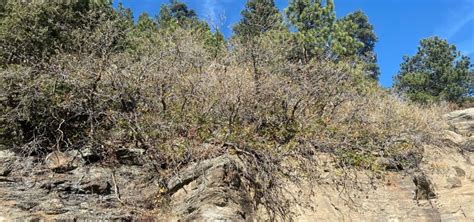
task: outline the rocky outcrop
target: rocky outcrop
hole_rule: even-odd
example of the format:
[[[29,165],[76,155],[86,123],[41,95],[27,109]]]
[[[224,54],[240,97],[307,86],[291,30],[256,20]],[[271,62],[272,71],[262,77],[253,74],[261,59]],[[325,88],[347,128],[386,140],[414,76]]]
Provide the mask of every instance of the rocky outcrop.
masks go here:
[[[77,155],[74,155],[70,153],[65,153],[57,151],[50,153],[45,159],[45,164],[48,168],[57,173],[70,171],[78,167],[79,163],[79,159]]]
[[[4,151],[0,151],[0,178],[4,178],[8,176],[11,172],[13,167],[13,163],[16,159],[16,157],[14,153],[10,151],[6,150]]]
[[[460,146],[464,150],[470,152],[474,152],[474,108],[470,108],[468,109],[455,111],[445,115],[444,117],[447,121],[449,123],[450,129],[446,131],[446,139],[447,139]]]
[[[239,166],[230,156],[224,155],[224,156],[194,164],[181,171],[179,175],[171,179],[167,185],[171,201],[171,210],[174,220],[179,221],[251,221],[254,214],[252,202],[248,191],[245,187],[240,172]]]
[[[423,158],[417,171],[412,172],[408,171],[400,172],[388,172],[379,184],[374,184],[368,176],[370,172],[356,172],[340,189],[328,173],[320,183],[308,185],[307,190],[314,190],[314,195],[307,191],[311,199],[310,206],[304,207],[296,207],[295,211],[300,212],[295,221],[474,221],[474,213],[474,157],[472,141],[474,130],[474,108],[457,111],[444,116],[450,127],[446,130],[445,137],[447,144],[424,146]],[[380,160],[382,166],[388,166],[393,168],[390,160]],[[358,181],[359,186],[353,186]]]
[[[189,164],[178,171],[166,174],[171,176],[163,179],[155,167],[143,160],[144,150],[122,148],[113,153],[119,161],[113,167],[99,164],[95,155],[90,152],[53,152],[44,160],[31,157],[20,157],[9,151],[0,151],[0,221],[23,220],[117,220],[124,221],[149,219],[165,221],[270,221],[266,207],[259,205],[256,193],[249,184],[247,167],[236,153],[224,154],[215,158]],[[382,175],[367,171],[340,172],[330,153],[316,153],[318,180],[299,184],[287,183],[284,195],[297,199],[300,204],[291,205],[295,221],[474,221],[474,154],[472,150],[472,123],[473,109],[451,113],[445,116],[450,126],[445,135],[446,144],[426,145],[417,169],[402,170],[393,160],[380,158],[377,162],[388,171]]]
[[[424,156],[419,171],[413,172],[387,172],[382,179],[375,183],[371,178],[371,173],[363,171],[354,172],[342,183],[336,182],[333,172],[329,172],[316,184],[308,184],[305,189],[296,191],[304,193],[311,200],[307,206],[297,206],[292,210],[299,214],[294,221],[472,221],[474,217],[474,170],[473,166],[463,154],[459,153],[457,149],[449,149],[431,146],[426,146]]]
[[[122,165],[114,168],[93,164],[86,164],[78,165],[81,161],[72,160],[78,157],[70,153],[52,154],[43,163],[33,157],[19,157],[9,151],[0,151],[0,169],[4,172],[0,177],[0,221],[29,220],[35,221],[40,220],[87,220],[91,221],[102,220],[113,220],[128,221],[134,219],[147,219],[151,208],[149,204],[159,189],[152,175],[152,169],[145,166],[130,166]]]
[[[473,136],[474,132],[474,108],[471,108],[467,109],[455,111],[445,115],[444,117],[449,123],[451,127],[451,130],[467,137]]]

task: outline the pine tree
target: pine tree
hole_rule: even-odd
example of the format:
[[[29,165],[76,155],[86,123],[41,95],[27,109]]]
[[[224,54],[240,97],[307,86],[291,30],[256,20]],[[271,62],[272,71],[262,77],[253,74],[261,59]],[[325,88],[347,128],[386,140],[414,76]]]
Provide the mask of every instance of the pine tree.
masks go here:
[[[295,57],[300,57],[303,61],[307,62],[317,55],[326,57],[330,57],[332,52],[332,48],[337,47],[334,44],[332,36],[334,35],[336,18],[334,10],[334,4],[333,0],[326,0],[324,6],[322,0],[291,0],[289,6],[286,11],[287,17],[296,30],[298,31],[295,37],[300,46],[299,52],[300,50],[301,55]]]
[[[184,3],[177,0],[170,0],[169,4],[164,4],[161,6],[159,14],[157,19],[158,23],[161,27],[166,27],[171,25],[176,24],[184,28],[188,28],[198,26],[208,26],[199,20],[195,11],[191,9]]]
[[[334,0],[292,0],[286,12],[291,23],[297,31],[294,36],[298,46],[294,51],[297,53],[292,58],[307,62],[316,57],[328,59],[333,61],[350,60],[358,60],[363,61],[369,76],[376,79],[379,73],[376,63],[376,57],[373,50],[376,39],[372,26],[368,22],[368,18],[361,12],[357,12],[338,20],[336,18]]]
[[[93,9],[104,8],[110,8],[112,5],[112,0],[77,0],[79,1],[74,1],[73,4],[74,10],[84,12],[86,12]]]
[[[242,18],[240,22],[233,28],[235,35],[248,38],[252,38],[268,31],[283,28],[283,21],[282,17],[277,8],[273,0],[249,0],[246,5],[246,8],[241,12]]]
[[[405,56],[399,72],[395,79],[395,88],[399,93],[404,93],[413,101],[422,103],[437,102],[435,101],[445,100],[453,102],[462,102],[463,98],[467,96],[474,87],[472,81],[474,73],[470,62],[470,58],[461,54],[454,45],[449,44],[446,40],[440,39],[438,36],[421,40],[417,53],[411,57]]]
[[[48,59],[59,51],[73,52],[82,48],[83,41],[87,41],[84,37],[91,37],[93,32],[101,32],[97,30],[108,26],[109,31],[120,32],[120,34],[115,35],[112,48],[123,48],[124,43],[120,38],[125,36],[122,31],[127,28],[124,18],[113,9],[110,1],[103,1],[81,0],[73,3],[50,1],[43,2],[41,1],[23,2],[15,1],[8,1],[4,8],[4,12],[3,17],[0,21],[0,65],[4,66],[10,64],[35,64]],[[111,24],[103,24],[108,21]]]
[[[260,81],[262,73],[261,71],[263,63],[262,52],[262,35],[272,31],[282,30],[284,26],[282,17],[277,8],[273,0],[248,0],[245,9],[241,12],[242,18],[240,22],[234,27],[235,38],[240,44],[244,50],[243,57],[246,62],[249,62],[253,68],[253,74],[255,85],[255,90],[257,94],[260,94],[261,89],[261,85]]]
[[[146,13],[142,13],[139,17],[137,22],[136,27],[139,31],[143,32],[150,31],[156,31],[157,29],[157,25],[153,19]]]
[[[289,5],[287,11],[287,15],[289,19],[296,28],[300,31],[310,31],[316,29],[326,29],[334,23],[335,19],[334,4],[333,0],[327,0],[325,6],[321,0],[292,0]]]
[[[338,21],[339,24],[344,23],[351,23],[345,27],[345,31],[353,38],[357,40],[363,44],[363,46],[358,48],[355,53],[358,58],[366,65],[366,69],[368,76],[373,79],[377,80],[380,73],[379,67],[377,65],[377,57],[375,51],[375,44],[377,41],[377,37],[374,31],[373,27],[369,22],[368,17],[361,11],[357,11],[344,17]]]
[[[1,19],[5,16],[6,8],[7,1],[0,1],[0,19]]]

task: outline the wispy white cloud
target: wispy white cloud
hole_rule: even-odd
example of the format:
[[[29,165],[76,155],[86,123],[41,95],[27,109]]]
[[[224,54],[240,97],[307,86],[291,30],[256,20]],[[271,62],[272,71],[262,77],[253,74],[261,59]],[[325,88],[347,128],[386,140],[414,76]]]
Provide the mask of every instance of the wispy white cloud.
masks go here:
[[[436,29],[434,34],[440,36],[444,38],[450,39],[456,36],[459,32],[463,31],[467,28],[473,28],[471,27],[466,27],[470,22],[474,21],[474,0],[458,0],[454,1],[450,0],[445,0],[447,4],[448,2],[447,7],[445,12],[439,15],[443,17],[444,22],[440,23]]]
[[[439,25],[437,29],[434,34],[441,37],[447,39],[451,43],[456,45],[458,50],[467,55],[474,55],[474,1],[470,0],[460,0],[447,9],[449,13],[446,15],[446,19],[444,23]]]
[[[204,3],[205,11],[206,15],[205,15],[209,21],[207,22],[215,22],[216,18],[217,20],[216,13],[216,0],[205,0]]]
[[[466,27],[466,25],[473,21],[474,21],[474,11],[471,11],[469,14],[462,16],[462,18],[456,21],[452,22],[448,24],[449,26],[443,34],[444,34],[444,37],[449,39],[453,37],[458,33],[464,28],[471,28],[472,30],[472,27]]]
[[[203,3],[204,11],[204,17],[211,26],[213,28],[221,28],[224,18],[224,7],[222,4],[222,0],[204,0],[204,5]]]
[[[457,42],[457,46],[458,50],[460,50],[462,54],[466,55],[471,56],[472,59],[474,55],[474,36],[470,36],[472,37],[468,38],[465,40],[458,43]]]

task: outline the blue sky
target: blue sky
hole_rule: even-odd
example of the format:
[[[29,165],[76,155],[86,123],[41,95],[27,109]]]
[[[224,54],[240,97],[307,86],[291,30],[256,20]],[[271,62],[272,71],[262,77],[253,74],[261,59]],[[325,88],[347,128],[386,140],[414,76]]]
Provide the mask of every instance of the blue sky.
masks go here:
[[[436,35],[446,39],[451,43],[456,45],[461,52],[470,56],[472,62],[474,57],[474,0],[335,0],[337,17],[341,17],[356,10],[362,10],[369,16],[369,20],[373,24],[379,40],[376,46],[381,71],[380,82],[382,86],[388,87],[392,85],[392,76],[398,72],[403,55],[412,55],[416,52],[419,40]],[[214,27],[219,27],[229,37],[232,33],[232,25],[240,20],[240,12],[244,7],[246,0],[182,0],[195,10],[201,18],[207,20]],[[136,18],[143,12],[147,12],[151,15],[157,15],[161,4],[169,2],[168,0],[115,0],[115,4],[120,1],[127,7],[132,9]],[[282,11],[288,6],[288,0],[274,0]]]

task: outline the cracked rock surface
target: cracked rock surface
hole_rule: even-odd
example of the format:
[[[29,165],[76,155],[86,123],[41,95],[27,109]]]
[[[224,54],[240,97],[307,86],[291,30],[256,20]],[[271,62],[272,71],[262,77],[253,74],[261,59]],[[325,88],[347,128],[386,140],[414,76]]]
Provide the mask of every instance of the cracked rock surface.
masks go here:
[[[140,220],[179,221],[263,221],[268,220],[265,209],[255,203],[254,193],[243,175],[245,167],[236,155],[225,154],[215,158],[187,165],[166,179],[166,184],[157,174],[155,169],[140,158],[143,151],[130,149],[118,151],[117,155],[123,157],[121,164],[112,168],[88,161],[94,157],[77,152],[53,153],[45,160],[40,160],[34,157],[21,157],[7,150],[0,151],[0,221],[75,220],[129,221]],[[474,153],[472,149],[473,109],[463,110],[444,116],[450,126],[445,139],[451,142],[451,146],[425,146],[419,168],[417,172],[388,171],[380,184],[373,186],[367,172],[359,171],[352,176],[360,182],[361,187],[354,186],[349,183],[345,185],[347,189],[352,189],[350,199],[343,195],[333,179],[335,172],[333,160],[328,153],[316,153],[320,162],[317,167],[322,177],[318,184],[288,184],[288,195],[293,195],[308,204],[301,206],[292,206],[296,221],[474,221]],[[389,168],[398,168],[388,160],[379,160]],[[160,198],[165,196],[166,204],[156,203]]]

